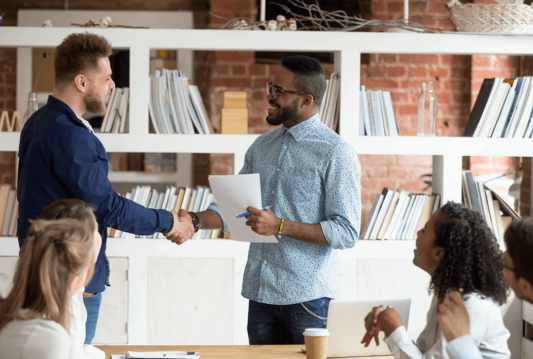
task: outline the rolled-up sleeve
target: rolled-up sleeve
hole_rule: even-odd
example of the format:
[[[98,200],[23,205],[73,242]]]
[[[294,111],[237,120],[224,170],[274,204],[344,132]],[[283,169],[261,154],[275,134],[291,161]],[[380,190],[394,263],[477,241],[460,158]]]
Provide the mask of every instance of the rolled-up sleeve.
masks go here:
[[[325,172],[326,214],[327,220],[320,222],[321,227],[325,237],[332,248],[337,249],[346,249],[354,246],[359,236],[361,212],[361,188],[360,184],[361,174],[361,167],[354,149],[349,145],[342,142],[333,150]]]

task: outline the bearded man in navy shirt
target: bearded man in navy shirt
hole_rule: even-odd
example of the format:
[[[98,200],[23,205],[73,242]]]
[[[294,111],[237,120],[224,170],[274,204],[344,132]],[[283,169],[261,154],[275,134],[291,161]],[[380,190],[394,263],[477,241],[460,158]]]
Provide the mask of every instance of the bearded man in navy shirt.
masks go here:
[[[102,244],[92,279],[85,289],[84,298],[87,315],[85,344],[90,344],[94,336],[101,300],[101,294],[108,283],[109,267],[105,252],[108,227],[140,235],[148,235],[161,231],[175,243],[182,244],[194,233],[194,227],[188,222],[180,222],[175,211],[148,209],[130,200],[121,197],[115,192],[108,179],[108,163],[105,149],[88,122],[81,117],[86,111],[102,115],[106,112],[104,97],[114,88],[109,58],[112,49],[110,44],[103,36],[87,33],[70,34],[57,48],[54,61],[55,75],[55,88],[46,105],[33,114],[24,126],[20,139],[18,185],[19,213],[18,227],[19,245],[23,245],[26,232],[31,220],[36,219],[44,208],[54,201],[69,198],[77,198],[92,204],[102,238]]]

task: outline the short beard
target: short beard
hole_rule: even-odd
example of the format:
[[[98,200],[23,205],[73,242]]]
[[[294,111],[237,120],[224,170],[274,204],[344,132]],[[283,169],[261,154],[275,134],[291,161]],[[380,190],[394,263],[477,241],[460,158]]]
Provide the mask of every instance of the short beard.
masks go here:
[[[280,112],[278,116],[274,118],[269,118],[267,115],[266,119],[267,123],[273,126],[277,126],[292,120],[298,116],[298,107],[299,99],[297,98],[287,106],[283,108],[280,108]]]
[[[84,105],[85,103],[86,110],[97,115],[104,115],[106,112],[106,107],[105,103],[104,98],[98,96],[93,90],[89,90],[87,94],[84,98]]]

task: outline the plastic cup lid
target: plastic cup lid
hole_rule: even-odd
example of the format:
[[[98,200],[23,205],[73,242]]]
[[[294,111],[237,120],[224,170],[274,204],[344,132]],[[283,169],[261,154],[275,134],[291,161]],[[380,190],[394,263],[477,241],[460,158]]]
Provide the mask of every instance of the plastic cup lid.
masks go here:
[[[315,336],[319,337],[324,336],[329,336],[330,334],[328,330],[327,329],[319,328],[307,328],[303,334],[305,336]]]

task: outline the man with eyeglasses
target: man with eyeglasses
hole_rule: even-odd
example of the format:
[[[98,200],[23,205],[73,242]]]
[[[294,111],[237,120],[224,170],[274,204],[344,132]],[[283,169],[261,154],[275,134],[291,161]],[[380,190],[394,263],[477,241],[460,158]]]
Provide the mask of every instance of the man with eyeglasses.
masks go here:
[[[518,298],[533,303],[533,265],[530,261],[533,257],[533,216],[513,221],[506,230],[504,237],[507,249],[503,258],[505,264],[504,275],[507,282]],[[447,350],[454,359],[482,359],[478,346],[470,335],[470,328],[469,317],[459,292],[454,292],[439,305],[437,319],[440,329],[448,342]]]
[[[240,174],[260,173],[263,206],[271,206],[271,210],[265,211],[251,207],[247,209],[251,214],[246,223],[256,233],[267,236],[275,235],[279,243],[251,243],[243,280],[242,295],[249,299],[248,330],[250,345],[282,344],[304,344],[303,332],[307,328],[325,328],[330,300],[338,297],[338,249],[352,248],[359,236],[361,203],[360,192],[360,165],[354,149],[320,121],[318,111],[326,89],[325,76],[319,61],[306,56],[292,56],[284,59],[266,88],[270,106],[266,120],[272,126],[281,126],[260,136],[248,150]],[[196,228],[222,228],[226,232],[228,228],[216,203],[212,203],[206,211],[197,213],[179,212],[180,221],[191,221]]]

